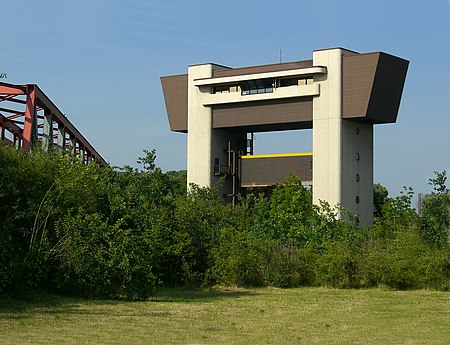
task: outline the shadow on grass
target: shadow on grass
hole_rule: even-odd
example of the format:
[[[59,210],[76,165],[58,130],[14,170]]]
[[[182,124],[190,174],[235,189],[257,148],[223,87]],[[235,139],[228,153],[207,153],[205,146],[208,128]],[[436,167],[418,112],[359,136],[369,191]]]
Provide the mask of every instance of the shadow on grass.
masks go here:
[[[141,317],[164,316],[169,315],[169,312],[159,311],[153,311],[139,307],[139,303],[173,303],[210,302],[221,299],[230,299],[248,295],[253,295],[255,292],[239,289],[228,289],[224,288],[214,289],[161,288],[157,291],[156,296],[150,298],[146,301],[131,302],[116,300],[104,300],[62,296],[34,290],[23,290],[11,296],[0,295],[0,319],[4,319],[17,320],[30,318],[34,315],[44,314],[48,315],[52,315],[56,318],[75,314],[80,315],[107,315],[115,317],[129,317],[137,316]],[[110,308],[120,304],[128,309],[123,311],[122,308]],[[96,306],[93,309],[89,306]]]
[[[231,289],[223,288],[193,289],[178,288],[162,288],[157,291],[156,296],[150,299],[150,301],[157,302],[206,302],[221,299],[225,299],[238,298],[244,296],[254,295],[255,293],[249,290],[229,288]]]
[[[53,310],[59,310],[63,311],[76,305],[76,302],[82,302],[82,300],[58,295],[30,289],[22,289],[24,290],[17,291],[11,295],[0,295],[0,318],[14,319],[27,318],[37,311],[38,312]]]

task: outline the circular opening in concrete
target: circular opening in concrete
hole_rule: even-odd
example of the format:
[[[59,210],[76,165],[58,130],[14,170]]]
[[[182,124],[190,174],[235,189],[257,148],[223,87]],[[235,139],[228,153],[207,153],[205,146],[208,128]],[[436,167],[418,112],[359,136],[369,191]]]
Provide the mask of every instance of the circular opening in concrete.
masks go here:
[[[359,161],[360,159],[360,154],[358,153],[356,153],[356,160]]]
[[[360,200],[359,196],[355,196],[357,197],[355,198],[356,204],[359,204]]]
[[[360,175],[358,174],[356,174],[355,178],[358,183],[360,179]]]
[[[359,127],[356,127],[355,131],[357,136],[358,135],[360,134],[360,130]]]

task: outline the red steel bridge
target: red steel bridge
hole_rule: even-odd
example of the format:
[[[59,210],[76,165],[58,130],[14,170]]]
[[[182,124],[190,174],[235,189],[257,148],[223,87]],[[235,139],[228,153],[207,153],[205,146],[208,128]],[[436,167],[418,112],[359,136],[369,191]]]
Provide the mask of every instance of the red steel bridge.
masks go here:
[[[109,165],[96,150],[49,98],[36,84],[17,85],[0,82],[0,124],[1,136],[0,140],[7,144],[27,152],[34,147],[40,147],[45,150],[49,150],[52,147],[57,149],[66,150],[73,156],[79,158],[83,163],[87,163],[95,159],[101,166]]]

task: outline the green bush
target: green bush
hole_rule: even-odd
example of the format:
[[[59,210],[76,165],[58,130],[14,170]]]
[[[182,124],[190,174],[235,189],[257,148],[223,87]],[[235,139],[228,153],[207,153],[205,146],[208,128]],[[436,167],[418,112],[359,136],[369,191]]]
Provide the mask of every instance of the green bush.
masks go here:
[[[81,212],[75,215],[68,215],[58,224],[57,229],[63,239],[61,243],[58,256],[61,260],[58,283],[61,290],[73,293],[80,292],[84,295],[100,297],[134,299],[141,299],[152,295],[155,291],[156,283],[152,270],[152,255],[143,238],[143,233],[126,227],[126,223],[119,220],[112,226],[108,224],[97,214],[88,214]]]
[[[312,285],[315,279],[314,274],[314,266],[317,256],[311,248],[307,247],[301,248],[293,242],[285,243],[278,241],[273,241],[268,247],[269,251],[265,253],[264,258],[263,276],[265,285],[280,287],[295,287]]]
[[[316,282],[321,285],[343,288],[352,288],[359,287],[360,283],[359,278],[358,263],[359,253],[356,254],[357,248],[344,241],[337,241],[326,244],[325,251],[316,259],[316,269],[315,267]]]
[[[230,206],[223,205],[221,198],[215,189],[202,188],[192,185],[187,196],[181,197],[176,200],[174,214],[174,230],[172,236],[172,242],[168,249],[168,253],[172,258],[174,276],[165,278],[167,282],[178,285],[197,286],[207,285],[210,278],[207,272],[212,265],[213,260],[211,254],[212,249],[218,239],[219,233],[221,228],[229,223],[232,210]]]
[[[210,273],[214,279],[221,284],[243,286],[262,286],[264,283],[263,269],[264,261],[264,254],[267,244],[267,240],[262,239],[250,232],[232,227],[224,227],[219,230],[218,243],[212,252],[214,263]]]
[[[446,247],[450,242],[450,215],[449,211],[450,205],[450,193],[445,184],[447,179],[446,172],[435,172],[436,177],[429,180],[429,184],[433,186],[434,191],[423,199],[421,207],[420,227],[421,233],[425,240],[432,245],[439,247]]]
[[[218,188],[201,188],[193,185],[186,196],[184,172],[162,173],[155,163],[156,152],[145,150],[139,161],[142,171],[130,167],[114,168],[101,168],[94,164],[84,165],[56,152],[48,154],[38,150],[25,154],[0,144],[0,288],[0,292],[11,292],[25,286],[61,292],[108,298],[142,299],[151,295],[158,285],[201,286],[217,284],[228,284],[242,286],[273,286],[284,287],[326,285],[345,288],[383,286],[399,289],[426,288],[450,290],[449,199],[445,172],[430,180],[435,189],[423,202],[421,216],[411,208],[412,190],[408,188],[397,198],[388,198],[384,190],[379,191],[376,225],[363,229],[357,226],[357,219],[343,210],[330,207],[327,203],[313,206],[311,191],[304,188],[296,177],[290,176],[285,183],[264,194],[248,193],[234,208],[223,204]]]

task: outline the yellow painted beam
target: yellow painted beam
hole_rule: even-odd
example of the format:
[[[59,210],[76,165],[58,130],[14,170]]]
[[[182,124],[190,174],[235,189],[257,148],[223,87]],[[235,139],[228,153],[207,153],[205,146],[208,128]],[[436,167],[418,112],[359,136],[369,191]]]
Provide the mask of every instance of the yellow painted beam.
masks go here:
[[[251,155],[241,156],[242,159],[251,159],[268,158],[272,158],[291,157],[296,157],[311,156],[314,154],[311,152],[299,152],[297,153],[291,153],[271,154],[267,154]]]

